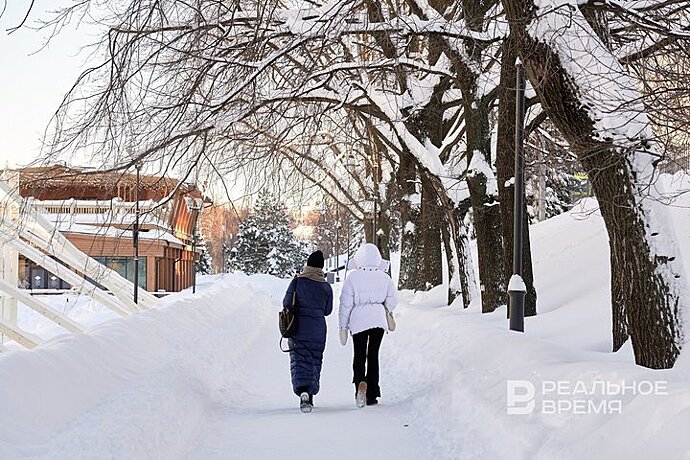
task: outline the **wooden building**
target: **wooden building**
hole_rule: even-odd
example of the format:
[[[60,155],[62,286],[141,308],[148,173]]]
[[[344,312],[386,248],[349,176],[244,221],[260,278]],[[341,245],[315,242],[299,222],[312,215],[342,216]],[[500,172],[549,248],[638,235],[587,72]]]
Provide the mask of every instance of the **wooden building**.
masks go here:
[[[198,218],[204,203],[203,196],[195,186],[169,178],[142,174],[137,178],[137,173],[103,172],[58,166],[25,168],[18,170],[20,195],[44,216],[80,250],[134,282],[134,234],[137,211],[137,193],[139,200],[139,285],[151,292],[176,292],[191,286],[194,278],[194,263],[200,252],[194,241],[194,233]],[[20,258],[19,275],[20,287],[32,289],[63,289],[69,286],[29,260]]]

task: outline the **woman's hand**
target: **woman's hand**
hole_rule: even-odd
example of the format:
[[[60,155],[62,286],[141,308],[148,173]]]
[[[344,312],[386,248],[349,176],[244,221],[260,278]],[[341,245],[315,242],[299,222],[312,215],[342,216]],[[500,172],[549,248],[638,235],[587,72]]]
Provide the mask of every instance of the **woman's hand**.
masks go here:
[[[347,329],[340,329],[339,334],[340,341],[343,346],[345,346],[347,342],[348,336],[349,335]]]

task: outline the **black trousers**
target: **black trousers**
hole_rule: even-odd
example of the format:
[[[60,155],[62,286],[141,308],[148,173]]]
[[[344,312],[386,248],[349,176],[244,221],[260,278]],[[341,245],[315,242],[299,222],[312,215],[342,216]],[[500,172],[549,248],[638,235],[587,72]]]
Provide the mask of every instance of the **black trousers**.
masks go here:
[[[353,382],[356,388],[360,381],[365,381],[367,384],[367,399],[371,400],[380,396],[379,377],[379,351],[384,333],[384,329],[380,328],[373,328],[353,335],[354,352],[353,365]]]

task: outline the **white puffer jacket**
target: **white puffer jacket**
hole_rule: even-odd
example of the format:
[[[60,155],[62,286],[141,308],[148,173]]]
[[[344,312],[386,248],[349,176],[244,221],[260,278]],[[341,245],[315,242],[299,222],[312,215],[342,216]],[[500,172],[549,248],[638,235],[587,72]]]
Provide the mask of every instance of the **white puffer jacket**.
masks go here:
[[[387,331],[387,324],[384,307],[391,311],[397,307],[396,290],[392,280],[389,275],[379,268],[386,263],[382,259],[378,249],[374,244],[366,243],[359,248],[353,259],[354,265],[356,269],[349,273],[341,291],[339,311],[339,325],[341,329],[349,329],[354,334],[373,328],[382,328]]]

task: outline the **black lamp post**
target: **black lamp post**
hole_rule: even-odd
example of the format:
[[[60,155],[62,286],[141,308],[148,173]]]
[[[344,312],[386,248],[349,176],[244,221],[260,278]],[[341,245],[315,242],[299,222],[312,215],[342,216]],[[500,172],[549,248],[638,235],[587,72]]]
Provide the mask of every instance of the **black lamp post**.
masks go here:
[[[336,203],[336,207],[335,214],[336,218],[335,229],[335,250],[336,264],[335,262],[336,268],[335,281],[338,282],[340,281],[339,270],[339,229],[340,225],[339,216],[339,203]]]
[[[140,214],[139,201],[140,177],[140,172],[142,165],[141,161],[135,164],[136,172],[135,199],[135,219],[133,231],[134,261],[134,290],[133,297],[134,303],[138,303],[139,258],[139,218]]]
[[[345,274],[344,279],[348,278],[347,277],[348,266],[350,258],[351,236],[351,229],[350,216],[351,215],[347,214],[347,222],[346,226],[347,242],[346,254],[345,269]]]
[[[185,201],[189,211],[194,214],[194,221],[192,239],[192,293],[194,294],[196,290],[196,253],[197,231],[198,217],[203,203],[201,199],[186,196]]]
[[[193,271],[192,276],[193,280],[192,287],[192,293],[194,294],[196,290],[196,271],[197,273],[196,266],[196,249],[197,235],[197,231],[198,211],[195,217],[192,239],[192,254],[193,260],[192,269]]]
[[[516,93],[515,170],[514,205],[513,266],[513,274],[508,287],[509,299],[509,324],[510,330],[524,332],[524,304],[526,289],[522,276],[522,255],[524,176],[524,130],[525,108],[525,89],[526,85],[523,64],[518,61],[516,65]]]

